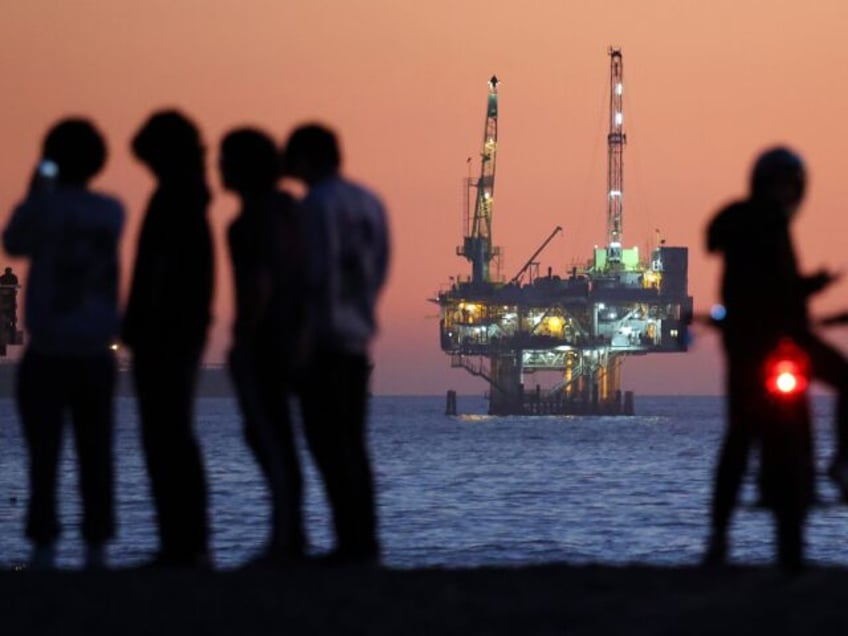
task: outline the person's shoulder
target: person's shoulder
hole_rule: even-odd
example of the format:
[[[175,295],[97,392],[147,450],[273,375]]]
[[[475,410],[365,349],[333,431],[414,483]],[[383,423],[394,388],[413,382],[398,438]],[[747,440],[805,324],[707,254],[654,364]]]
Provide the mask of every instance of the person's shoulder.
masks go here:
[[[342,186],[351,198],[356,200],[359,205],[380,213],[384,215],[385,209],[382,199],[371,187],[359,182],[345,179],[341,179]]]
[[[729,219],[748,212],[751,206],[751,201],[747,199],[741,199],[728,202],[718,209],[714,217],[715,220],[722,219]]]
[[[122,224],[125,218],[125,207],[122,201],[116,196],[112,194],[104,192],[88,190],[83,190],[80,195],[88,199],[87,205],[96,208],[102,216],[108,217],[109,221],[119,224]]]
[[[349,188],[364,197],[376,200],[380,199],[371,187],[359,181],[343,179],[343,183]]]
[[[90,196],[105,208],[123,211],[124,209],[124,205],[120,198],[113,194],[107,192],[95,191],[87,191]]]
[[[233,219],[229,224],[226,231],[227,237],[230,243],[237,239],[241,232],[244,225],[244,219],[242,214]]]
[[[296,213],[301,207],[301,202],[290,193],[281,189],[275,189],[271,194],[269,200],[274,209],[287,213]]]
[[[733,238],[744,228],[748,221],[750,202],[746,200],[738,200],[725,205],[714,214],[707,227],[707,248],[710,252],[723,250]]]
[[[211,193],[208,185],[202,176],[189,175],[185,177],[164,179],[158,183],[152,198],[170,202],[179,201],[181,205],[192,204],[207,205],[211,200]]]

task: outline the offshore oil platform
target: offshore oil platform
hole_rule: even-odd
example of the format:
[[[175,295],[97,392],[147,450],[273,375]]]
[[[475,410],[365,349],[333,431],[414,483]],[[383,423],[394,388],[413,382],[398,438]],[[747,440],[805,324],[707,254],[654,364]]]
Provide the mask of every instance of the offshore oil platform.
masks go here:
[[[455,280],[433,300],[440,305],[440,340],[442,350],[451,356],[451,367],[460,367],[489,382],[489,413],[494,415],[603,413],[608,414],[633,414],[633,393],[621,391],[621,365],[626,356],[685,351],[693,300],[688,294],[688,248],[667,246],[661,241],[644,260],[636,247],[623,248],[623,216],[624,204],[623,160],[626,137],[623,127],[623,61],[621,49],[610,48],[610,65],[607,197],[607,244],[594,249],[591,260],[560,277],[549,268],[546,275],[539,275],[538,256],[562,229],[558,226],[512,278],[496,280],[491,265],[499,266],[500,248],[493,245],[492,231],[498,120],[498,78],[493,76],[489,82],[480,174],[475,184],[470,178],[468,188],[476,191],[473,214],[467,201],[465,208],[463,243],[456,252],[471,263],[471,277]],[[543,390],[539,384],[527,392],[524,378],[538,371],[557,371],[558,383]],[[455,412],[455,394],[448,393],[448,412]]]

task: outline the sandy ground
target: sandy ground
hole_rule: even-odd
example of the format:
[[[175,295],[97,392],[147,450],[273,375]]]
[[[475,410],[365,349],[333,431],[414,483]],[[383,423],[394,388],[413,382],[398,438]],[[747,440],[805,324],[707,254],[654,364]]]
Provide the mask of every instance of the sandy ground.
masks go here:
[[[0,571],[0,634],[129,634],[629,634],[848,634],[848,570],[812,568],[793,577],[765,567],[736,567],[706,571],[695,568],[577,566],[554,564],[540,567],[408,570],[300,567],[284,571],[238,571],[206,573],[179,571],[117,571],[98,573],[59,572],[51,573]]]

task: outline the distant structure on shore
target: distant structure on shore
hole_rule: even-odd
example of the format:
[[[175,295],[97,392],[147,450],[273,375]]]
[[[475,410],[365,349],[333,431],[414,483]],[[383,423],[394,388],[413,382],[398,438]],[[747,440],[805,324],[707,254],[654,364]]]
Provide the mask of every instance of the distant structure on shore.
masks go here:
[[[11,267],[6,267],[4,272],[0,276],[0,357],[7,356],[9,345],[23,345],[23,331],[18,328],[18,305],[17,298],[20,287],[17,276],[13,272]]]
[[[451,367],[461,367],[489,383],[489,412],[494,415],[576,413],[633,414],[632,392],[621,395],[621,366],[625,356],[687,350],[687,328],[694,300],[688,294],[688,248],[667,246],[660,238],[647,259],[641,258],[637,247],[623,248],[623,216],[624,204],[623,159],[626,136],[623,129],[623,60],[620,48],[609,50],[611,64],[609,106],[607,214],[607,244],[594,248],[591,260],[561,276],[549,269],[541,276],[537,257],[563,228],[557,226],[524,265],[508,281],[500,277],[500,248],[493,245],[492,232],[498,116],[498,78],[493,76],[489,83],[480,175],[475,184],[469,179],[468,190],[477,189],[473,213],[467,199],[464,216],[465,236],[456,253],[471,262],[471,277],[455,280],[433,300],[440,305],[440,340],[442,350],[451,356]],[[557,371],[560,379],[553,387],[526,390],[525,377],[539,371]]]

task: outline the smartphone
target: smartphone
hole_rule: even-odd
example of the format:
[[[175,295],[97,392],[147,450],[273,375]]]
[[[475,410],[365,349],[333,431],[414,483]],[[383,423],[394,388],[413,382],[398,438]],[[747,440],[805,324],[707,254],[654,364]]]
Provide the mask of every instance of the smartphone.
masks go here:
[[[55,180],[59,171],[57,163],[49,159],[43,159],[38,166],[38,173],[40,177],[50,180]]]
[[[55,188],[56,183],[59,172],[58,164],[54,161],[49,159],[42,159],[37,165],[31,186],[35,190],[43,192],[52,192]]]

